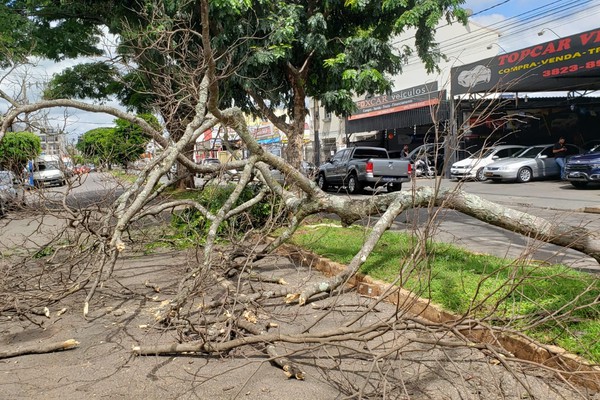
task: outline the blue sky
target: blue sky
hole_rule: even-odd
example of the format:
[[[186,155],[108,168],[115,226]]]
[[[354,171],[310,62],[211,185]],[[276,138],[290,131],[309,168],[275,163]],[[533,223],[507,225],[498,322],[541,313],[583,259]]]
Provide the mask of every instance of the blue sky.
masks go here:
[[[565,36],[600,27],[600,0],[467,0],[463,6],[473,11],[472,20],[476,23],[498,29],[501,34],[499,44],[508,51],[525,47],[531,44],[552,40],[559,36]],[[545,29],[544,34],[540,37],[537,33]]]
[[[600,0],[467,0],[462,7],[471,9],[473,13],[472,20],[478,24],[496,29],[500,34],[497,44],[505,51],[510,51],[522,48],[534,44],[554,39],[558,36],[565,36],[600,27]],[[65,115],[63,110],[52,110],[49,116],[52,125],[70,132],[69,139],[74,139],[80,134],[96,127],[113,125],[113,117],[100,114],[93,114],[75,110],[69,110]],[[57,64],[46,61],[30,68],[28,81],[47,78],[66,67],[74,64],[76,60],[70,60],[63,63]],[[0,103],[0,113],[7,107]],[[541,37],[537,33],[545,28],[545,32]],[[24,79],[21,75],[14,79]]]

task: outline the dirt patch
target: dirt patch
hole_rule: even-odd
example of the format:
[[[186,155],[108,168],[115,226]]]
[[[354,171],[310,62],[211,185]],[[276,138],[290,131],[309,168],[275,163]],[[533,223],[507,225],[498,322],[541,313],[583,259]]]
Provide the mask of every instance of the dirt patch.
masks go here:
[[[396,307],[386,303],[374,304],[374,300],[352,291],[336,296],[324,296],[304,307],[282,304],[279,299],[270,299],[250,305],[259,320],[274,322],[273,331],[287,334],[331,331],[343,325],[369,307],[375,307],[366,317],[358,319],[353,326],[366,327],[385,320],[393,327],[367,341],[350,341],[339,343],[278,344],[280,352],[292,358],[306,373],[306,381],[287,379],[281,370],[269,362],[262,346],[244,346],[220,355],[187,354],[174,356],[132,356],[132,346],[172,343],[184,340],[181,329],[166,329],[155,322],[155,313],[173,297],[180,279],[196,261],[196,254],[181,251],[148,255],[130,255],[121,259],[115,271],[115,279],[101,289],[91,305],[87,320],[83,317],[82,306],[85,293],[81,292],[52,306],[50,317],[36,316],[40,328],[29,321],[2,315],[0,345],[7,349],[26,344],[75,339],[81,343],[77,349],[47,354],[22,356],[0,360],[0,377],[1,397],[15,399],[33,398],[56,399],[106,398],[147,399],[331,399],[344,398],[483,399],[546,399],[597,398],[585,388],[569,386],[548,372],[528,364],[510,362],[510,371],[491,353],[468,347],[441,345],[456,339],[446,331],[424,326],[414,329],[407,319],[390,319],[390,315],[398,315]],[[321,274],[307,266],[298,266],[282,255],[264,258],[257,267],[262,274],[285,279],[289,285],[298,287],[321,278]],[[198,301],[213,300],[221,294],[216,286],[208,284],[198,295]],[[249,282],[247,291],[272,291],[277,284],[262,282]],[[205,317],[197,304],[192,305],[191,323],[199,322]],[[56,315],[63,307],[68,309],[62,315]]]

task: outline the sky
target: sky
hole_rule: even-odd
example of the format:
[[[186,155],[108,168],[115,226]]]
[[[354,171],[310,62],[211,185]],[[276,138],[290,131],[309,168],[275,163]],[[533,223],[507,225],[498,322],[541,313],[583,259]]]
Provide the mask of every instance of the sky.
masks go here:
[[[600,0],[467,0],[463,7],[472,10],[471,20],[481,25],[498,30],[501,35],[498,42],[501,47],[499,51],[505,50],[508,52],[528,46],[600,27]],[[540,31],[544,31],[543,35],[538,35]]]
[[[462,7],[472,10],[471,21],[498,31],[500,35],[497,42],[498,52],[508,52],[542,42],[600,27],[600,0],[467,0]],[[49,116],[51,126],[63,129],[68,133],[68,142],[76,141],[77,137],[88,130],[104,126],[114,126],[114,117],[103,114],[96,114],[75,110],[53,110]],[[28,83],[50,77],[55,73],[75,64],[78,60],[72,60],[60,63],[46,61],[40,62],[29,70]],[[12,94],[6,79],[0,82],[0,88]],[[0,101],[0,112],[4,112],[7,106]],[[36,85],[30,85],[30,93],[35,93]],[[15,75],[12,81],[22,78]],[[106,105],[118,105],[115,103],[107,103]],[[543,35],[537,35],[543,30]]]

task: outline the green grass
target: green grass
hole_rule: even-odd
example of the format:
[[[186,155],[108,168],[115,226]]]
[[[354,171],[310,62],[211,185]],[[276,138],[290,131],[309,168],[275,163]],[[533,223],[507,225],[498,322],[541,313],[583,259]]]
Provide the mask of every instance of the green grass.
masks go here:
[[[408,234],[388,231],[383,236],[371,255],[361,267],[361,272],[379,280],[398,283],[448,310],[458,314],[468,314],[480,318],[488,318],[490,322],[521,331],[543,343],[557,345],[597,363],[600,362],[600,305],[590,305],[600,293],[600,280],[592,275],[575,271],[565,266],[527,263],[521,260],[512,261],[488,255],[474,254],[451,245],[420,241]],[[359,250],[369,230],[363,227],[342,228],[333,223],[306,225],[297,231],[291,241],[296,244],[340,263],[347,264]],[[538,323],[545,318],[545,323]],[[548,316],[557,313],[553,318]]]
[[[124,170],[118,169],[113,169],[106,171],[115,178],[119,180],[124,181],[129,183],[133,183],[135,182],[137,178],[137,174],[133,174],[125,172]]]

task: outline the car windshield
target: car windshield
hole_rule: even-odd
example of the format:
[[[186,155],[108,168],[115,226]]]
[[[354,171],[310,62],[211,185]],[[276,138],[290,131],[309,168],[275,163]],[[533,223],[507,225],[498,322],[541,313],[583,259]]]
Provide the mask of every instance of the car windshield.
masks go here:
[[[491,156],[495,149],[493,148],[485,148],[485,149],[478,151],[474,153],[467,158],[471,159],[475,159],[486,158],[490,156]]]
[[[37,166],[39,171],[48,170],[59,169],[59,167],[58,162],[52,161],[46,161],[42,163],[37,164],[39,165]]]
[[[543,146],[534,146],[526,149],[516,155],[515,156],[515,157],[520,158],[535,158],[539,153],[543,151],[545,147]]]

